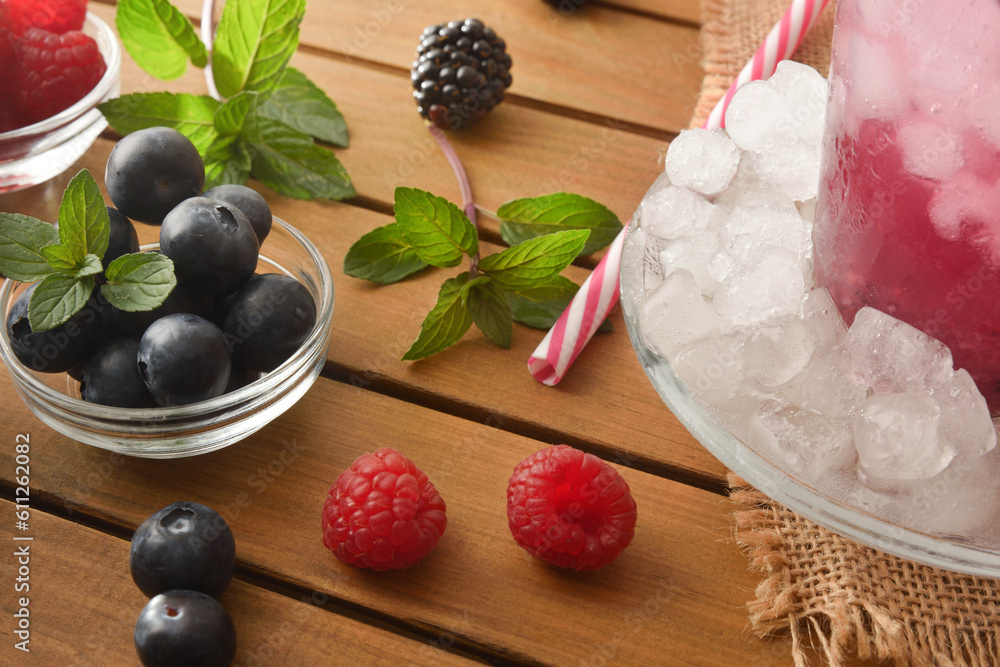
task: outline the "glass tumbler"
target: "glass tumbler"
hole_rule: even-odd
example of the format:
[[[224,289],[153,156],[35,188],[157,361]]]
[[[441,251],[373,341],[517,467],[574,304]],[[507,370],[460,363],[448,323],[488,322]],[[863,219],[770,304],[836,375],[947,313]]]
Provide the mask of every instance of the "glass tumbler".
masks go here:
[[[860,307],[872,306],[914,326],[945,343],[952,352],[956,368],[965,368],[973,376],[994,415],[1000,412],[1000,0],[839,0],[833,40],[830,87],[814,233],[814,260],[817,283],[828,288],[849,325]]]

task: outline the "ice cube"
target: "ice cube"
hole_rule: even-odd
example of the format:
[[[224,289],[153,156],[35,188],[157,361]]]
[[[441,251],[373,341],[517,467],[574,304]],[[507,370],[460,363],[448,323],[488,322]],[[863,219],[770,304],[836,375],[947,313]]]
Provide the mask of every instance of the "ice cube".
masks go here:
[[[711,130],[696,128],[682,131],[669,145],[665,160],[665,170],[674,184],[686,187],[697,193],[710,197],[717,195],[727,188],[736,172],[740,158],[740,151],[724,130],[719,129]]]
[[[645,344],[653,352],[664,358],[672,358],[681,347],[706,338],[720,332],[723,321],[701,295],[701,290],[690,272],[682,269],[672,272],[662,285],[641,304],[638,315],[639,329]]]
[[[851,33],[849,48],[851,54],[846,75],[849,84],[847,89],[848,111],[861,119],[894,119],[902,116],[910,104],[906,86],[900,85],[904,79],[896,60],[885,43],[870,41],[865,31],[858,30]]]
[[[739,206],[785,207],[789,205],[788,197],[768,183],[762,182],[756,170],[753,159],[750,153],[744,152],[735,176],[726,191],[715,198],[714,203],[719,207],[729,210]]]
[[[820,174],[820,145],[807,145],[794,143],[786,145],[777,145],[765,151],[755,151],[750,153],[760,180],[774,190],[783,194],[795,201],[802,201],[817,197]]]
[[[851,358],[853,374],[876,392],[903,392],[920,391],[947,383],[953,372],[953,363],[950,351],[944,344],[911,326],[873,308],[865,307],[858,311],[843,343]]]
[[[954,447],[940,436],[941,406],[926,393],[914,392],[877,393],[867,398],[854,416],[853,431],[861,469],[866,477],[875,484],[883,481],[928,479],[941,472],[956,455]]]
[[[819,355],[828,352],[841,343],[847,335],[847,327],[834,302],[828,291],[824,288],[819,288],[811,291],[806,297],[802,305],[801,317],[811,336],[815,353]]]
[[[964,369],[958,369],[947,384],[932,388],[931,395],[940,405],[942,434],[960,455],[970,457],[978,457],[993,449],[996,445],[997,435],[986,402],[969,373]]]
[[[794,133],[790,137],[787,131],[786,102],[782,95],[764,81],[757,80],[742,84],[733,96],[725,114],[725,127],[735,144],[741,149],[751,151],[765,151],[794,141]]]
[[[732,273],[720,287],[713,298],[713,304],[720,315],[735,326],[751,326],[780,316],[798,313],[806,291],[803,265],[801,259],[787,250],[773,247],[766,250],[756,266],[742,267]]]
[[[660,262],[667,275],[679,269],[684,269],[692,274],[703,296],[710,297],[715,293],[719,283],[712,275],[709,267],[711,259],[717,252],[719,244],[718,233],[711,229],[706,229],[699,234],[681,236],[672,241],[668,242],[660,254]]]
[[[765,400],[761,405],[750,428],[750,445],[761,454],[784,471],[794,475],[807,484],[813,484],[836,471],[854,468],[857,458],[852,437],[851,424],[848,420],[830,419],[820,413],[784,404],[775,400]]]
[[[733,335],[724,335],[694,343],[679,350],[671,363],[677,375],[699,399],[722,414],[728,413],[737,422],[742,414],[749,416],[756,408],[760,401],[758,394],[743,377],[741,339]]]
[[[811,247],[810,233],[811,227],[798,213],[794,206],[788,203],[783,207],[774,209],[759,207],[736,206],[730,215],[724,233],[724,250],[739,263],[748,266],[756,264],[769,248],[783,248],[803,259]]]
[[[986,140],[994,149],[1000,149],[1000,116],[997,112],[1000,107],[1000,86],[994,85],[991,89],[975,97],[966,108],[967,117],[977,129],[982,138]]]
[[[781,94],[786,100],[787,115],[791,126],[800,142],[808,146],[819,146],[823,133],[828,91],[828,81],[812,67],[788,59],[778,62],[775,72],[768,80],[768,85]]]
[[[671,240],[685,233],[689,233],[708,228],[716,206],[700,195],[686,188],[670,185],[646,196],[641,204],[642,225],[648,235],[666,240]]]
[[[766,388],[773,388],[788,382],[804,370],[812,357],[814,349],[812,336],[805,323],[798,317],[790,316],[759,325],[744,333],[743,355],[744,371],[747,378]]]
[[[925,117],[921,114],[915,114],[900,123],[898,135],[904,168],[910,173],[918,177],[941,181],[947,180],[961,168],[964,162],[962,152],[963,148],[961,136],[954,130],[943,125],[939,121]]]
[[[783,386],[777,389],[775,393],[782,401],[823,415],[830,419],[851,420],[868,395],[868,387],[857,384],[844,372],[847,365],[846,355],[842,349],[838,348],[830,352],[814,357],[808,364],[804,370]]]
[[[622,300],[626,302],[642,302],[652,291],[645,288],[645,264],[644,260],[646,240],[646,234],[640,225],[634,225],[635,219],[630,226],[622,248],[621,272]]]

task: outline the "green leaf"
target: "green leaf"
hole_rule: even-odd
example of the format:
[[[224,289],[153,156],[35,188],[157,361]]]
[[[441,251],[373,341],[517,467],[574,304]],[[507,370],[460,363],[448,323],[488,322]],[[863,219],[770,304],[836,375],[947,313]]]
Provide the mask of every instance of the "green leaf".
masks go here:
[[[127,51],[141,68],[158,79],[169,80],[177,78],[185,72],[188,59],[197,67],[206,67],[208,55],[204,45],[199,38],[190,20],[166,0],[120,0],[117,5],[115,20],[119,35]]]
[[[334,102],[301,71],[288,66],[284,71],[275,89],[262,101],[258,112],[266,117],[282,122],[290,127],[320,140],[325,141],[340,147],[349,147],[349,138],[346,123]]]
[[[345,256],[343,269],[345,274],[383,284],[392,284],[428,266],[402,237],[398,224],[392,223],[373,230],[364,235],[354,243]]]
[[[244,90],[266,92],[276,86],[288,61],[297,48],[299,36],[299,25],[305,13],[305,0],[242,0],[226,3],[217,31],[213,49],[213,73],[216,86],[223,97],[231,97]]]
[[[94,254],[102,258],[108,246],[110,230],[110,220],[100,188],[89,171],[83,170],[71,179],[64,192],[59,211],[58,231],[61,245],[71,252],[76,267],[81,267],[86,254]]]
[[[114,130],[123,135],[146,128],[161,126],[174,128],[189,138],[203,156],[218,136],[213,119],[222,103],[206,95],[180,94],[155,92],[127,94],[97,105]]]
[[[252,111],[257,102],[258,93],[253,92],[242,92],[227,100],[216,112],[214,122],[216,130],[223,136],[240,134],[246,118]]]
[[[546,283],[537,286],[503,292],[511,308],[514,320],[531,327],[546,330],[550,329],[566,309],[580,287],[571,280],[558,274]],[[610,331],[614,328],[610,321],[606,319],[598,329],[599,334]]]
[[[568,230],[526,241],[484,258],[479,263],[479,269],[490,277],[503,289],[516,290],[539,285],[547,282],[557,275],[576,258],[583,247],[590,232],[586,230]]]
[[[93,275],[80,278],[59,274],[51,274],[39,282],[30,298],[28,312],[30,326],[33,331],[45,331],[63,324],[86,304],[93,290],[95,279]]]
[[[72,276],[76,274],[80,267],[82,260],[73,249],[63,245],[58,244],[54,244],[42,248],[41,253],[53,270],[63,274]]]
[[[267,186],[286,196],[302,199],[317,197],[334,200],[339,200],[355,196],[356,192],[347,173],[333,152],[316,145],[310,137],[280,122],[256,115],[246,119],[242,134],[252,150],[252,165],[251,174]]]
[[[75,276],[81,278],[88,276],[96,275],[102,272],[103,270],[102,258],[94,254],[87,254],[76,273]]]
[[[451,267],[459,264],[464,254],[473,256],[478,248],[478,236],[474,225],[458,207],[446,199],[416,188],[396,187],[395,192],[394,214],[404,239],[412,246],[419,257],[428,264],[440,267]]]
[[[129,312],[153,310],[161,305],[176,285],[176,280],[173,269],[173,263],[168,257],[155,253],[132,253],[116,258],[107,268],[106,275],[108,283],[100,288],[103,297],[116,308]]]
[[[247,182],[252,165],[252,161],[249,145],[239,137],[231,136],[222,136],[208,150],[205,157],[206,180],[205,190],[224,184],[237,184],[242,185]]]
[[[506,301],[504,294],[505,293],[489,280],[473,285],[470,280],[471,287],[467,287],[467,304],[472,320],[481,331],[494,343],[504,349],[510,349],[512,334],[512,314],[510,305]],[[485,277],[479,275],[476,280]]]
[[[26,215],[0,212],[0,272],[8,278],[23,282],[35,282],[51,274],[53,270],[43,252],[43,248],[58,243],[59,237],[57,229],[52,225]]]
[[[580,254],[587,255],[602,249],[613,241],[623,227],[617,216],[605,206],[589,198],[574,194],[558,193],[532,198],[526,198],[509,201],[498,209],[497,214],[501,221],[500,228],[501,236],[508,244],[513,245],[554,232],[570,229],[588,229],[592,233]]]
[[[440,290],[437,303],[424,320],[421,326],[421,331],[417,339],[402,357],[403,360],[415,360],[431,356],[446,349],[458,341],[470,328],[472,321],[470,313],[465,301],[462,288],[469,280],[468,272],[459,276],[445,281]]]

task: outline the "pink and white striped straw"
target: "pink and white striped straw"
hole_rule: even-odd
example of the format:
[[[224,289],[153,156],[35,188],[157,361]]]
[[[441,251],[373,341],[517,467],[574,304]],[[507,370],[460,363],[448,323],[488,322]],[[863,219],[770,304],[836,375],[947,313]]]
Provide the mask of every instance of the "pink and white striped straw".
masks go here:
[[[605,255],[528,360],[528,370],[536,380],[549,386],[558,384],[620,298],[620,262],[622,249],[628,226],[627,224],[609,247]],[[765,40],[709,115],[702,127],[709,129],[724,127],[725,112],[737,88],[747,81],[765,79],[773,74],[779,61],[790,57],[830,0],[793,0],[790,6],[771,30]]]

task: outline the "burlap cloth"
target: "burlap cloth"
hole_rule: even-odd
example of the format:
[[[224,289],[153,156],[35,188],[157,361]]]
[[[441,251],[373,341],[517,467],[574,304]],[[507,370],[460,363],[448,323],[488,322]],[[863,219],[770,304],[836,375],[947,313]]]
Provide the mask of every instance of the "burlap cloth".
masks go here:
[[[765,496],[734,475],[730,480],[736,540],[763,579],[748,605],[752,629],[763,638],[790,634],[795,665],[804,665],[816,649],[832,665],[868,660],[894,664],[960,666],[1000,665],[1000,581],[944,571],[905,560],[856,543],[825,530]],[[788,5],[788,0],[702,0],[702,41],[706,76],[691,127],[700,125]],[[834,7],[832,1],[797,53],[795,58],[827,74]]]

